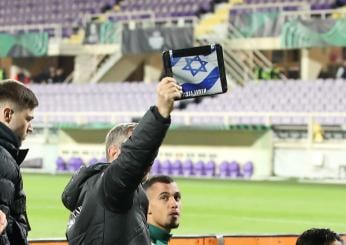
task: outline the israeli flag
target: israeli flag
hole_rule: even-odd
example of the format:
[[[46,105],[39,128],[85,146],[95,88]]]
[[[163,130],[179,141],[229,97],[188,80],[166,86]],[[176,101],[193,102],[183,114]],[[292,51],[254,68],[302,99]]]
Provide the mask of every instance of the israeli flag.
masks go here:
[[[170,58],[172,69],[173,76],[176,80],[182,87],[183,91],[183,98],[186,97],[198,96],[208,94],[222,93],[222,89],[220,77],[220,73],[218,65],[217,55],[215,47],[212,47],[210,54],[206,55],[201,55],[182,57],[173,57],[172,50],[170,53]]]

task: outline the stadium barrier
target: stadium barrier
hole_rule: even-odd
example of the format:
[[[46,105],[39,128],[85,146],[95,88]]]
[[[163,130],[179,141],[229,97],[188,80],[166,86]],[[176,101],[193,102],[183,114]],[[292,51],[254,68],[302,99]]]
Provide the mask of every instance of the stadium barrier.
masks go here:
[[[169,245],[295,245],[298,235],[244,235],[240,236],[236,235],[230,236],[231,235],[219,236],[215,236],[212,235],[208,236],[177,236],[173,237],[169,243]],[[68,245],[67,240],[31,240],[29,245]],[[346,241],[346,234],[341,234],[344,241]]]
[[[268,235],[264,236],[224,236],[224,240],[223,245],[295,245],[297,239],[297,235],[277,235],[279,236],[271,235],[266,236]]]

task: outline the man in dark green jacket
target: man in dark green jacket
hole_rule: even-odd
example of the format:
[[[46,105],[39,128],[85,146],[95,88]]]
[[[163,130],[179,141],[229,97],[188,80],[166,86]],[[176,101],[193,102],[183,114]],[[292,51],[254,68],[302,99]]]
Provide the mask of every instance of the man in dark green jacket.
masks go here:
[[[156,106],[151,107],[145,114],[133,131],[130,128],[126,137],[130,136],[123,144],[124,138],[119,139],[116,137],[108,142],[114,142],[106,145],[108,160],[112,162],[92,177],[88,178],[80,188],[69,188],[76,190],[83,190],[84,186],[88,186],[83,198],[79,198],[79,192],[77,196],[65,191],[63,195],[65,205],[69,206],[71,200],[82,203],[75,214],[75,219],[70,223],[70,227],[67,232],[68,241],[70,245],[82,244],[87,245],[150,245],[150,239],[146,217],[148,206],[148,201],[141,185],[143,179],[149,171],[153,161],[156,157],[159,148],[170,125],[170,114],[173,109],[174,98],[180,98],[182,91],[181,86],[177,85],[174,79],[166,77],[160,81],[157,87],[157,101]],[[106,138],[111,139],[110,134]],[[72,179],[70,183],[74,182]]]
[[[171,230],[177,228],[180,222],[181,202],[181,194],[178,187],[177,183],[170,177],[165,175],[158,175],[152,177],[145,182],[144,186],[143,186],[147,194],[149,201],[149,206],[147,215],[151,240],[153,245],[167,245],[172,235],[170,234]]]

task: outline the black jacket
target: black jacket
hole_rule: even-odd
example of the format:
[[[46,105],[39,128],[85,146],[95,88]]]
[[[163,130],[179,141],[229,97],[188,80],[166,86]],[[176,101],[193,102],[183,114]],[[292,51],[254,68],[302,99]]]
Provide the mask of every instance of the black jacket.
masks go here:
[[[91,176],[84,181],[71,181],[67,188],[76,193],[71,195],[65,191],[63,195],[63,202],[70,210],[76,208],[82,203],[81,210],[74,223],[68,230],[67,237],[70,245],[151,245],[146,216],[148,205],[148,200],[142,187],[141,182],[156,156],[170,123],[170,119],[164,119],[158,112],[156,107],[151,107],[141,120],[135,129],[132,135],[122,146],[121,153],[117,159],[111,163],[104,170],[100,168],[100,173]],[[69,185],[74,182],[74,187]]]
[[[19,150],[20,142],[17,136],[4,124],[0,123],[0,210],[4,212],[6,215],[8,223],[6,230],[0,237],[0,245],[27,245],[27,234],[30,229],[26,213],[26,197],[23,191],[23,184],[19,166],[24,159],[28,151],[29,150]]]

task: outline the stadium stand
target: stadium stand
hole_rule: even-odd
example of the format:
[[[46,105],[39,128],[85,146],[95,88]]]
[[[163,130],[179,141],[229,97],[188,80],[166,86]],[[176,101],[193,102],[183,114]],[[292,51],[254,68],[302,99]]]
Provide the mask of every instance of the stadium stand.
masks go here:
[[[248,5],[258,4],[277,3],[285,4],[286,3],[297,2],[297,3],[301,2],[305,2],[309,4],[310,5],[312,9],[329,9],[334,7],[336,1],[334,0],[326,0],[328,1],[322,0],[324,1],[318,0],[312,0],[304,1],[300,0],[296,1],[286,0],[263,0],[244,0],[244,3]]]
[[[152,11],[155,13],[155,17],[177,17],[192,16],[196,16],[203,12],[203,13],[208,12],[212,12],[214,3],[212,0],[197,0],[199,1],[191,0],[165,1],[160,0],[148,1],[142,0],[138,1],[125,0],[125,1],[120,2],[120,11],[127,11],[131,12],[142,11]]]
[[[3,28],[4,26],[9,30],[21,31],[21,29],[14,29],[10,27],[21,27],[26,30],[30,29],[37,32],[43,28],[43,31],[47,32],[53,37],[55,30],[54,24],[62,27],[62,37],[69,37],[73,32],[73,27],[81,25],[86,15],[97,14],[101,14],[106,6],[111,6],[115,3],[110,0],[90,1],[92,0],[84,1],[75,0],[71,2],[70,0],[56,1],[36,0],[24,1],[17,1],[5,0],[0,2],[0,24]]]
[[[346,119],[343,113],[346,104],[346,100],[342,97],[346,92],[346,86],[343,80],[327,80],[305,81],[289,80],[291,81],[264,81],[260,83],[249,83],[243,87],[235,87],[231,92],[221,96],[203,98],[199,103],[188,103],[184,109],[174,115],[174,123],[185,123],[183,117],[190,117],[190,124],[197,125],[217,125],[221,126],[227,124],[270,125],[288,124],[293,125],[306,125],[313,116],[314,122],[325,125],[341,125],[346,123]],[[83,84],[39,85],[34,84],[30,86],[43,103],[38,109],[36,122],[61,123],[88,123],[93,122],[108,123],[130,121],[139,115],[155,101],[154,92],[155,84],[135,83],[128,83]]]

